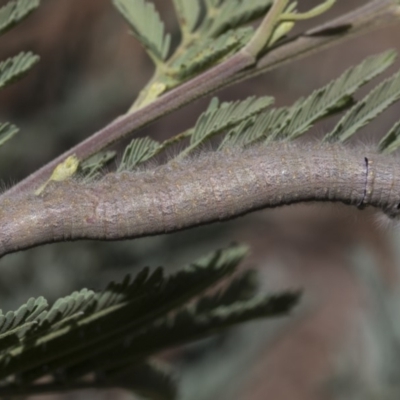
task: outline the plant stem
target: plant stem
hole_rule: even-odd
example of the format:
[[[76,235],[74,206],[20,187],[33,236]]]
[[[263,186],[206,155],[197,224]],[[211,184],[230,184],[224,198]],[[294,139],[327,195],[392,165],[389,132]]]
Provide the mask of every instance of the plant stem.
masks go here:
[[[266,46],[272,35],[275,28],[279,20],[280,15],[282,14],[288,4],[289,0],[276,0],[268,13],[258,28],[256,32],[252,38],[246,46],[242,50],[242,52],[247,53],[253,57],[257,57],[262,51]]]

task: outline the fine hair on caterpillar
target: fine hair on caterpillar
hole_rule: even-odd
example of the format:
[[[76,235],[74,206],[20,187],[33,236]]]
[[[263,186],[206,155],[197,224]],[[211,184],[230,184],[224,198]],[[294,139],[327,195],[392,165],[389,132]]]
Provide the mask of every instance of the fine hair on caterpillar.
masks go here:
[[[371,206],[379,208],[392,218],[400,215],[400,162],[396,157],[379,154],[363,146],[354,147],[328,144],[274,143],[267,146],[259,145],[245,149],[233,148],[205,153],[182,159],[177,158],[164,165],[132,172],[108,173],[102,178],[90,183],[70,179],[60,182],[50,182],[40,195],[22,193],[1,199],[0,218],[2,229],[0,236],[0,255],[42,244],[59,241],[83,239],[103,239],[112,240],[133,238],[175,231],[203,224],[230,219],[259,209],[301,202],[322,201],[340,202],[362,208]]]

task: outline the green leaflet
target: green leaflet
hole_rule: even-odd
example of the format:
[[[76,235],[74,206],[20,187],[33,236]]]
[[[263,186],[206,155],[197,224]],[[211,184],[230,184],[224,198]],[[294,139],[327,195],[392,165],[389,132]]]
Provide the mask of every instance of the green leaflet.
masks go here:
[[[187,50],[179,57],[170,64],[168,74],[177,79],[183,80],[203,70],[219,61],[223,58],[237,51],[246,44],[254,32],[251,27],[247,27],[229,31],[216,38],[206,38],[202,40],[198,40],[189,46]]]
[[[198,0],[173,0],[173,1],[180,25],[183,33],[189,33],[193,32],[198,22],[201,10],[200,1]]]
[[[297,101],[289,110],[286,123],[283,128],[276,136],[279,139],[291,140],[299,136],[305,132],[317,121],[321,118],[329,115],[332,111],[336,112],[337,107],[342,107],[344,100],[348,99],[356,90],[389,67],[394,61],[397,54],[393,51],[388,51],[379,55],[370,57],[357,66],[349,69],[338,78],[334,80],[327,85],[317,90],[307,97]]]
[[[139,165],[153,158],[163,151],[189,137],[190,137],[191,131],[190,130],[174,136],[160,143],[148,137],[133,139],[131,143],[127,147],[124,152],[121,163],[118,168],[119,172],[128,170],[132,171]]]
[[[155,8],[153,3],[142,0],[113,0],[114,4],[119,11],[130,25],[134,36],[141,42],[148,52],[157,63],[166,59],[169,52],[171,38],[169,34],[165,35],[164,30],[164,25],[158,13]]]
[[[318,120],[348,107],[353,102],[352,95],[357,89],[390,66],[394,61],[396,53],[391,50],[380,55],[368,58],[357,66],[349,69],[338,78],[322,88],[315,91],[309,96],[299,100],[292,106],[269,110],[262,113],[248,123],[234,128],[226,135],[219,148],[229,146],[246,146],[264,138],[266,145],[274,140],[293,140],[308,130]]]
[[[398,121],[382,139],[379,143],[378,148],[379,152],[385,153],[388,154],[398,149],[400,145],[400,121]]]
[[[260,114],[251,120],[250,120],[248,124],[244,124],[233,129],[226,135],[220,146],[220,148],[231,146],[245,147],[263,139],[267,138],[266,141],[268,143],[270,138],[273,137],[275,132],[279,131],[280,126],[286,122],[288,111],[287,107],[268,110]]]
[[[230,29],[233,29],[250,22],[264,15],[271,6],[273,2],[272,0],[254,0],[250,1],[246,0],[231,0],[229,1],[224,1],[219,4],[216,12],[211,24],[208,28],[206,32],[209,36],[216,37]]]
[[[0,147],[6,142],[14,136],[19,130],[16,126],[9,123],[0,123]]]
[[[4,33],[13,27],[24,19],[29,15],[39,6],[40,2],[39,0],[15,0],[7,3],[7,4],[0,8],[0,34]]]
[[[35,55],[30,52],[22,52],[16,56],[15,56],[4,61],[0,62],[0,89],[13,82],[17,80],[27,73],[39,60],[39,56]]]
[[[90,182],[100,176],[102,168],[115,158],[117,152],[113,151],[105,151],[96,154],[88,159],[81,162],[79,168],[83,175],[86,182]]]
[[[0,311],[0,355],[10,343],[18,342],[18,339],[24,336],[28,330],[38,323],[38,321],[43,317],[43,313],[48,307],[48,302],[42,297],[36,298],[30,298],[27,303],[23,305],[17,310],[15,312],[11,311],[7,312],[5,315]]]
[[[179,158],[185,156],[213,136],[240,124],[244,121],[249,119],[260,113],[267,107],[273,103],[273,98],[267,96],[258,98],[253,96],[245,100],[233,102],[225,102],[220,104],[217,98],[213,99],[209,107],[199,118],[194,128],[190,139],[190,143],[188,147],[178,155]]]
[[[138,138],[132,140],[130,144],[126,147],[124,152],[122,158],[121,162],[118,168],[118,171],[129,170],[133,170],[137,165],[146,161],[153,157],[158,149],[160,148],[161,144],[148,137]]]
[[[364,98],[353,106],[336,125],[332,132],[328,133],[324,140],[331,141],[331,142],[338,141],[343,142],[347,140],[357,131],[395,102],[400,100],[400,71],[398,73],[381,83]]]

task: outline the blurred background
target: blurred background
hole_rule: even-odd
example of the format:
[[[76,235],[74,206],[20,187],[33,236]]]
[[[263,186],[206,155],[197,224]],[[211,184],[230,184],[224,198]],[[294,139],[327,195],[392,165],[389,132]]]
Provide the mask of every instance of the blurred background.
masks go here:
[[[303,289],[302,303],[290,317],[278,321],[255,322],[193,345],[169,351],[160,356],[173,363],[180,381],[181,397],[186,400],[230,399],[247,400],[276,399],[399,399],[400,393],[400,234],[394,225],[372,210],[361,211],[338,204],[299,205],[258,212],[230,222],[152,238],[112,243],[84,242],[50,245],[4,257],[0,261],[0,305],[3,310],[16,308],[30,297],[42,295],[52,300],[84,287],[100,290],[109,280],[118,280],[146,265],[153,267],[162,265],[171,270],[177,269],[204,253],[235,241],[248,243],[252,252],[243,268],[256,268],[259,273],[261,290],[276,291],[289,288]],[[41,61],[28,76],[0,93],[0,120],[13,122],[21,127],[20,134],[0,150],[0,173],[4,188],[8,187],[126,111],[152,74],[152,64],[136,40],[129,34],[127,25],[108,0],[42,0],[42,6],[22,24],[0,38],[0,60],[24,50],[31,50],[41,55]],[[400,24],[375,31],[258,77],[219,92],[220,99],[242,99],[251,95],[273,95],[278,105],[287,105],[326,83],[367,56],[392,48],[400,49]],[[210,100],[206,97],[142,130],[140,134],[163,140],[193,125]],[[353,146],[376,143],[399,118],[400,108],[392,107],[353,139]],[[120,391],[86,391],[51,397],[67,399],[130,399],[131,394]],[[334,8],[324,16],[298,26],[301,30],[362,5],[366,0],[338,0]],[[171,3],[165,0],[153,0],[174,39],[178,40],[179,32]],[[333,120],[318,125],[307,137],[311,140],[329,130]],[[318,4],[320,0],[302,0],[299,6],[302,11]],[[400,66],[398,61],[387,74],[394,73]],[[363,95],[373,85],[369,85],[357,95]]]

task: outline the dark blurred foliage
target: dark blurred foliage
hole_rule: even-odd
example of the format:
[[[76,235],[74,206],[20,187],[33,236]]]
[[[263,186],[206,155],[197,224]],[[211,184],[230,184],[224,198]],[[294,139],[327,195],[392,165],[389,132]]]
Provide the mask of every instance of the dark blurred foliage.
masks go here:
[[[180,374],[183,398],[192,400],[221,399],[256,400],[267,399],[399,399],[399,326],[396,322],[399,306],[399,236],[389,228],[384,228],[372,210],[358,211],[344,206],[326,205],[301,205],[255,213],[231,222],[165,236],[117,243],[78,242],[47,246],[4,257],[0,263],[0,297],[3,309],[14,308],[31,296],[43,295],[52,300],[82,287],[101,288],[110,280],[120,279],[124,274],[146,265],[176,268],[205,252],[235,240],[251,245],[252,254],[244,268],[251,266],[259,270],[262,289],[302,288],[304,292],[302,307],[290,318],[278,323],[254,323],[186,348],[175,349],[160,355],[175,364]],[[41,56],[41,62],[30,75],[0,94],[1,120],[10,120],[22,127],[20,134],[2,149],[0,159],[1,176],[6,186],[23,177],[127,110],[152,73],[152,65],[109,0],[43,0],[40,9],[23,23],[0,39],[0,53],[2,59],[21,50],[33,50]],[[276,95],[278,105],[287,104],[327,82],[348,67],[372,53],[395,47],[400,51],[400,26],[382,29],[222,91],[221,99],[236,99],[255,94]],[[203,99],[143,129],[140,133],[157,138],[166,138],[190,126],[210,99]],[[353,145],[375,144],[399,116],[398,106],[392,108],[356,137]],[[174,38],[179,34],[170,1],[154,0]],[[365,3],[361,0],[339,0],[333,11],[311,23],[319,22]],[[86,392],[67,395],[62,398],[131,398],[122,392]],[[304,10],[316,4],[318,0],[303,0],[299,6]],[[312,135],[319,136],[330,127],[326,124],[315,128]],[[297,29],[309,27],[303,22]]]

